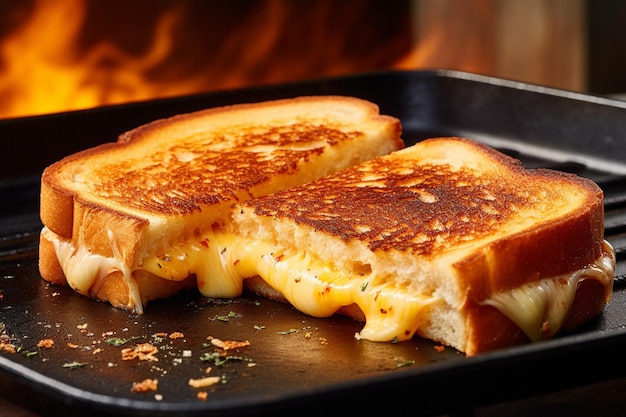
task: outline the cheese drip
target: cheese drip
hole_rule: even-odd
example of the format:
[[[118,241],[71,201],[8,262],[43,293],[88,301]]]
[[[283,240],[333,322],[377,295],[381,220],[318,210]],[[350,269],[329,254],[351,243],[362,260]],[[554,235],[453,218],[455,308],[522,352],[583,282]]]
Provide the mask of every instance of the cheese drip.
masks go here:
[[[210,232],[202,238],[173,247],[164,254],[146,259],[141,265],[133,267],[126,264],[114,248],[115,257],[108,258],[90,253],[82,246],[75,248],[71,242],[52,238],[60,262],[70,286],[84,295],[92,296],[96,294],[101,280],[111,271],[122,271],[129,286],[130,298],[128,307],[141,313],[143,306],[133,278],[134,272],[142,270],[162,279],[181,280],[192,274],[196,274],[199,290],[205,297],[228,298],[241,295],[244,279],[259,276],[280,293],[297,309],[312,316],[325,317],[332,315],[342,307],[357,304],[364,314],[367,322],[356,337],[376,341],[406,340],[411,338],[420,327],[422,309],[444,301],[429,294],[421,294],[392,285],[393,279],[383,283],[368,275],[352,274],[336,270],[323,261],[313,259],[306,253],[288,256],[273,246],[259,241],[249,241],[232,234]],[[603,255],[592,265],[574,273],[547,279],[495,294],[482,303],[494,306],[510,318],[534,341],[546,336],[544,323],[549,323],[548,336],[555,334],[567,316],[576,291],[577,283],[584,279],[595,279],[603,284],[609,295],[615,268],[615,254],[609,243],[605,241]]]
[[[574,299],[579,281],[586,279],[594,279],[602,283],[605,288],[607,299],[609,296],[616,265],[614,250],[608,242],[603,241],[603,256],[589,266],[573,273],[550,278],[526,284],[516,288],[494,294],[490,299],[485,300],[482,304],[494,306],[521,328],[531,341],[536,341],[554,336],[561,327],[567,316]]]
[[[80,241],[76,248],[71,241],[58,239],[53,237],[49,240],[53,243],[56,254],[69,286],[76,291],[92,298],[97,294],[104,279],[108,274],[118,271],[122,273],[127,284],[129,295],[128,307],[136,310],[138,314],[143,314],[143,304],[135,281],[132,275],[132,271],[121,255],[114,241],[112,232],[107,229],[107,234],[114,253],[114,257],[106,257],[89,252]],[[52,233],[45,227],[41,233],[48,234]]]
[[[256,241],[249,244],[242,242],[233,246],[230,255],[231,262],[225,263],[225,275],[247,278],[258,276],[283,295],[288,302],[300,311],[312,316],[321,317],[331,316],[341,308],[355,304],[359,306],[366,318],[365,326],[359,334],[360,338],[377,341],[408,340],[413,336],[420,324],[420,310],[439,300],[429,295],[420,294],[395,287],[392,283],[375,284],[374,277],[357,273],[351,274],[336,270],[326,263],[312,258],[305,252],[290,256],[277,251],[270,245]]]

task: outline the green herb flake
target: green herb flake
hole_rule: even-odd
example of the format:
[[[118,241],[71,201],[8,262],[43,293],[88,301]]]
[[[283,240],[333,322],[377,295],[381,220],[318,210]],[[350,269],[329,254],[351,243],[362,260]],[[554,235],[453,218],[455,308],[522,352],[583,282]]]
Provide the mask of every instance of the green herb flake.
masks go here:
[[[105,339],[105,343],[106,343],[113,346],[120,346],[137,339],[139,339],[142,337],[137,336],[125,339],[116,337]]]
[[[209,362],[217,366],[221,366],[225,364],[229,360],[241,361],[245,360],[243,357],[237,356],[224,355],[218,352],[214,352],[210,353],[205,353],[200,356],[200,360],[204,362]]]
[[[236,313],[232,311],[231,310],[228,314],[224,315],[217,315],[212,318],[209,319],[212,321],[220,321],[227,322],[231,319],[234,318],[238,318],[242,317],[242,314]]]
[[[399,362],[397,365],[398,368],[403,367],[410,366],[414,364],[416,362],[413,360],[404,360],[406,361]]]
[[[75,361],[74,362],[68,363],[63,364],[63,368],[75,369],[78,368],[83,367],[87,365],[87,363],[83,363]]]
[[[366,290],[369,284],[369,281],[365,281],[367,282],[362,283],[360,287],[360,291],[363,292]]]

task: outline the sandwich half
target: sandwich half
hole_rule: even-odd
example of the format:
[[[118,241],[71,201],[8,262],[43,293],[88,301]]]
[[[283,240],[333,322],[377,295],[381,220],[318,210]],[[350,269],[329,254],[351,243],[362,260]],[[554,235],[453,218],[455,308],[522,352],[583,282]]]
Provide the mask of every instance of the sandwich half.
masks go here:
[[[544,169],[525,169],[519,161],[471,140],[459,138],[434,138],[352,167],[313,182],[236,205],[231,232],[217,239],[224,280],[243,280],[247,289],[271,298],[288,302],[306,314],[323,317],[342,312],[365,323],[357,337],[375,341],[402,341],[418,335],[455,348],[469,356],[492,350],[548,338],[558,332],[572,329],[600,314],[611,297],[616,254],[604,238],[603,193],[594,182],[577,176]]]
[[[212,280],[211,257],[214,234],[229,225],[232,204],[295,186],[403,147],[400,122],[396,118],[380,114],[376,104],[355,98],[334,96],[316,96],[229,106],[180,115],[147,124],[121,135],[117,142],[106,144],[71,155],[49,166],[42,174],[40,215],[44,227],[41,234],[39,269],[44,279],[56,284],[67,284],[81,294],[141,313],[145,304],[151,300],[168,297],[184,289],[200,285],[203,294],[215,297],[232,297],[241,293],[241,281]]]

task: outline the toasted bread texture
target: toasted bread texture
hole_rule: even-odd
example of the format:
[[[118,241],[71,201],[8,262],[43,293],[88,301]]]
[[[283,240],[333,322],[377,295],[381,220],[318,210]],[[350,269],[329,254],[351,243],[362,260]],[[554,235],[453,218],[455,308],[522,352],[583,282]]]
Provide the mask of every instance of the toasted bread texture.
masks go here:
[[[310,183],[239,204],[233,224],[243,242],[255,241],[259,252],[246,250],[264,261],[253,271],[241,270],[240,275],[259,275],[244,282],[247,288],[265,296],[289,302],[306,313],[324,317],[339,312],[366,322],[358,337],[374,340],[405,340],[418,334],[471,355],[553,336],[556,332],[570,330],[598,315],[610,299],[615,266],[614,251],[604,239],[603,193],[594,182],[577,176],[544,169],[526,169],[518,161],[484,145],[464,138],[433,138]],[[233,254],[232,263],[241,266],[245,250]]]
[[[183,245],[195,248],[211,244],[205,233],[223,228],[228,224],[232,204],[304,183],[372,158],[402,148],[401,127],[398,119],[380,114],[376,104],[352,97],[312,96],[215,108],[158,120],[122,134],[116,142],[104,144],[69,156],[48,167],[42,174],[40,217],[45,227],[41,235],[39,270],[43,278],[57,284],[68,284],[83,294],[125,308],[141,311],[144,304],[153,299],[167,297],[185,288],[194,287],[197,271],[188,263],[177,270],[163,268],[172,258],[173,247],[179,249],[176,261],[185,256]]]

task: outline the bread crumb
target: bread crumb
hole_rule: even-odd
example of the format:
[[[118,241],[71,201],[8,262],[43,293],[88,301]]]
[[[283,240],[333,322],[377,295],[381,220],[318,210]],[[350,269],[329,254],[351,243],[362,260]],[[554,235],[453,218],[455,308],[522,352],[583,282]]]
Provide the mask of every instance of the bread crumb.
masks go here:
[[[138,344],[133,348],[126,348],[122,350],[122,360],[132,360],[136,358],[142,360],[159,361],[154,355],[159,352],[156,347],[150,343],[141,343],[143,344]]]
[[[11,342],[11,340],[9,336],[2,334],[0,334],[0,352],[15,353],[16,353],[16,349],[14,345]]]
[[[434,346],[434,349],[438,352],[443,352],[445,350],[445,346],[441,345],[438,345]]]
[[[146,379],[140,382],[134,382],[131,389],[132,392],[136,393],[152,391],[156,391],[158,387],[158,380],[156,379]]]
[[[181,332],[174,332],[169,335],[170,340],[171,339],[177,339],[184,338],[184,334]]]
[[[206,400],[208,396],[208,393],[205,391],[199,391],[197,394],[197,398],[200,400]]]
[[[37,347],[42,348],[52,348],[53,344],[54,346],[54,341],[51,339],[42,339],[37,343]]]
[[[229,340],[223,341],[219,339],[209,336],[207,339],[215,346],[220,348],[224,350],[234,349],[243,347],[251,345],[249,341],[239,341]]]
[[[189,379],[189,385],[195,388],[199,388],[208,387],[213,385],[217,383],[221,380],[221,378],[217,376],[213,376],[215,377],[206,377],[198,379]]]

